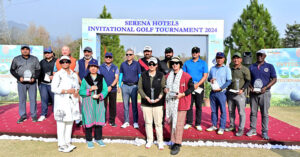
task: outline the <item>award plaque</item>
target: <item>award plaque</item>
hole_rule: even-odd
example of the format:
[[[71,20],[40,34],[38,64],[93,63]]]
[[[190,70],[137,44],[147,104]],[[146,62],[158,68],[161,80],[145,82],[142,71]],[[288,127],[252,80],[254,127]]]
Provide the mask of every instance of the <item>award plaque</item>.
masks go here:
[[[50,74],[52,73],[49,72],[45,73],[44,80],[44,81],[49,82],[51,82],[50,78]]]
[[[26,82],[30,82],[32,75],[31,71],[29,70],[25,70],[24,73],[23,77],[24,77],[23,81]]]
[[[263,88],[263,83],[261,79],[256,79],[254,82],[253,88],[254,86],[253,92],[255,92],[260,93],[261,91],[262,86]]]
[[[94,95],[92,96],[95,100],[96,99],[98,98],[97,94],[97,90],[95,90]],[[96,86],[98,82],[99,81],[94,81],[93,84],[94,82],[94,86]]]

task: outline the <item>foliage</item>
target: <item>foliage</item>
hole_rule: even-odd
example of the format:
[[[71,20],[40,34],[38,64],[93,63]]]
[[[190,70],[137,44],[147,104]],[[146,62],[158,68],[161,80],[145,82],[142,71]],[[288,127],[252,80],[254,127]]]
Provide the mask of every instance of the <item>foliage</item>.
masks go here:
[[[283,43],[283,47],[288,48],[295,48],[300,47],[300,24],[297,24],[296,22],[292,25],[287,24],[287,27],[285,31],[285,37],[282,41]]]
[[[290,98],[283,98],[273,97],[271,100],[271,106],[300,106],[300,101],[296,101],[296,102],[291,100]]]

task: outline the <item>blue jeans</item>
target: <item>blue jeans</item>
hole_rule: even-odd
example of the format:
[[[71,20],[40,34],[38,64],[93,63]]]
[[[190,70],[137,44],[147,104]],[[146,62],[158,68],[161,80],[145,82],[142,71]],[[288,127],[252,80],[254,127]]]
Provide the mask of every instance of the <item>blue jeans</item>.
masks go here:
[[[53,104],[54,102],[54,94],[55,93],[51,92],[51,85],[49,85],[41,83],[40,86],[40,93],[42,105],[42,111],[41,116],[46,116],[48,112],[48,108],[49,96],[51,99]],[[54,104],[53,107],[54,109]]]
[[[137,123],[138,121],[138,117],[137,100],[137,95],[138,87],[137,85],[129,86],[125,84],[123,84],[121,88],[122,90],[122,94],[124,106],[124,120],[125,122],[129,122],[129,98],[131,98],[132,105],[133,119],[134,123]]]
[[[29,95],[30,107],[31,117],[37,117],[37,105],[36,101],[37,93],[37,87],[36,83],[30,84],[23,84],[19,82],[18,83],[18,87],[19,105],[19,113],[20,117],[26,118],[27,117],[26,113],[26,109],[27,91]]]
[[[210,99],[211,115],[211,119],[213,126],[217,127],[218,117],[218,109],[219,107],[221,111],[220,124],[220,128],[225,129],[226,121],[226,98],[225,91],[221,92],[211,92],[210,95]]]

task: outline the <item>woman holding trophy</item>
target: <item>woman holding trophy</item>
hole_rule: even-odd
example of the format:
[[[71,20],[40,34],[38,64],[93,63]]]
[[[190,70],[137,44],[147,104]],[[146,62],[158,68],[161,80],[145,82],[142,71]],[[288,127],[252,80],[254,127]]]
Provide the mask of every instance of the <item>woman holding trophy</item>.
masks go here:
[[[179,57],[172,57],[169,64],[172,68],[171,72],[167,76],[165,92],[166,94],[166,119],[168,123],[171,123],[171,141],[173,144],[171,147],[171,155],[175,155],[179,153],[182,141],[183,131],[187,110],[191,109],[190,108],[191,102],[191,94],[194,90],[194,85],[191,77],[188,73],[184,72],[181,68],[182,68],[183,64]]]
[[[102,146],[106,146],[105,145],[102,140],[102,128],[105,124],[105,114],[104,99],[107,95],[107,85],[104,79],[103,75],[98,74],[97,72],[99,68],[97,61],[92,61],[88,64],[88,68],[90,72],[82,81],[81,87],[80,88],[79,93],[82,98],[82,119],[83,125],[85,128],[86,139],[88,148],[94,148],[94,145],[92,141],[92,130],[94,127],[95,137],[95,141],[98,145]]]

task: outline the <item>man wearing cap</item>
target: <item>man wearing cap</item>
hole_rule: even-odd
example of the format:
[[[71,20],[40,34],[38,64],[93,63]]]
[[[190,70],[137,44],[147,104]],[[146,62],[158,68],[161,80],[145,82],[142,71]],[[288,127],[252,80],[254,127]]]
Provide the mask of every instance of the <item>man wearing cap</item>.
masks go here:
[[[204,83],[207,78],[208,74],[208,67],[206,62],[200,59],[200,48],[196,47],[193,47],[191,51],[192,55],[192,59],[189,60],[185,62],[182,69],[189,74],[190,74],[193,80],[194,86],[195,91],[192,93],[191,100],[191,106],[189,110],[187,112],[187,120],[184,129],[190,129],[193,123],[193,102],[195,102],[196,110],[196,115],[195,119],[196,119],[195,125],[198,131],[202,131],[201,122],[202,110],[202,106],[204,95]]]
[[[19,112],[20,118],[17,122],[17,123],[21,123],[27,119],[26,110],[27,91],[29,93],[30,109],[32,119],[33,123],[37,121],[37,105],[36,101],[37,91],[37,86],[36,81],[39,77],[40,73],[40,66],[38,58],[32,55],[30,55],[30,48],[28,45],[24,45],[22,46],[21,47],[21,55],[14,57],[14,58],[11,65],[10,71],[13,76],[17,79],[18,88],[19,104]]]
[[[107,112],[107,108],[109,105],[109,124],[114,127],[116,127],[117,126],[115,122],[116,114],[116,109],[117,91],[117,84],[119,77],[119,70],[117,66],[112,63],[113,61],[113,55],[111,52],[107,52],[106,51],[104,60],[105,62],[99,68],[99,73],[103,75],[108,87],[108,94],[106,98],[104,100],[104,104]],[[109,100],[109,104],[108,106],[108,102]]]
[[[122,89],[122,95],[124,106],[124,122],[122,126],[120,127],[125,128],[129,126],[130,126],[129,121],[129,98],[131,98],[132,105],[133,121],[134,121],[133,125],[135,129],[139,128],[138,121],[137,97],[137,95],[139,78],[141,74],[141,69],[140,64],[136,61],[134,59],[134,51],[131,49],[127,49],[126,52],[126,58],[127,60],[122,63],[120,67],[119,86],[119,92],[121,91],[120,88]]]
[[[69,57],[71,62],[70,67],[71,70],[74,71],[76,66],[77,66],[76,63],[77,63],[75,57],[74,59],[71,55],[70,48],[67,46],[63,46],[61,50],[62,56],[67,56]],[[60,70],[62,68],[60,62],[59,64],[59,60],[56,60],[56,62],[54,66],[53,74],[54,74]]]
[[[230,68],[224,65],[225,57],[224,53],[219,51],[216,55],[216,62],[217,64],[211,68],[209,73],[208,80],[211,83],[212,89],[210,93],[211,119],[212,125],[211,127],[206,129],[206,131],[216,131],[217,129],[218,117],[218,109],[219,107],[221,111],[220,122],[220,127],[217,133],[220,135],[224,133],[224,131],[226,123],[226,97],[225,92],[226,94],[226,89],[231,83],[232,77]]]
[[[38,121],[42,121],[46,118],[48,111],[48,105],[49,97],[52,101],[52,105],[54,102],[54,95],[52,91],[51,90],[51,84],[53,77],[53,70],[56,60],[53,55],[53,51],[52,51],[51,47],[49,47],[44,49],[44,59],[40,61],[40,65],[41,69],[39,80],[40,93],[42,106],[42,110],[41,115],[38,120]]]
[[[57,72],[54,76],[51,85],[51,91],[55,94],[54,103],[54,118],[57,124],[57,131],[58,147],[59,145],[58,151],[63,152],[69,152],[73,150],[73,149],[77,147],[71,144],[71,137],[73,124],[74,120],[80,120],[81,114],[79,108],[79,102],[78,100],[79,96],[78,92],[80,87],[78,81],[78,75],[70,69],[71,59],[67,56],[62,56],[59,61],[60,65],[62,69]]]
[[[152,48],[149,46],[145,46],[143,51],[144,53],[144,57],[138,60],[139,63],[141,67],[141,71],[143,72],[149,70],[148,60],[149,62],[149,60],[152,56]],[[161,71],[160,64],[159,59],[158,62],[158,70]]]
[[[161,69],[161,70],[165,75],[169,73],[171,71],[171,67],[168,66],[168,62],[170,61],[173,56],[174,55],[173,50],[171,47],[167,47],[165,50],[165,59],[160,61]]]
[[[247,136],[252,136],[257,134],[256,131],[256,125],[258,108],[260,108],[261,115],[262,119],[262,137],[267,140],[269,140],[268,131],[268,123],[269,119],[268,112],[270,105],[270,101],[271,95],[270,88],[276,83],[277,79],[277,77],[275,69],[273,65],[265,62],[266,54],[265,50],[261,50],[256,53],[257,61],[256,63],[252,64],[249,68],[251,74],[250,93],[250,105],[251,109],[250,120],[250,130],[251,131],[247,132]]]
[[[235,135],[238,136],[242,136],[243,134],[245,124],[246,116],[245,118],[246,97],[245,92],[244,94],[245,89],[247,89],[250,83],[251,75],[250,77],[250,72],[248,68],[242,65],[242,58],[241,54],[237,52],[238,53],[234,53],[232,59],[233,63],[233,67],[231,68],[232,76],[232,81],[227,91],[227,97],[229,116],[230,120],[230,124],[229,128],[226,128],[225,131],[234,131],[236,130],[235,125],[235,115],[236,108],[237,108],[239,115],[239,125],[238,130]]]

